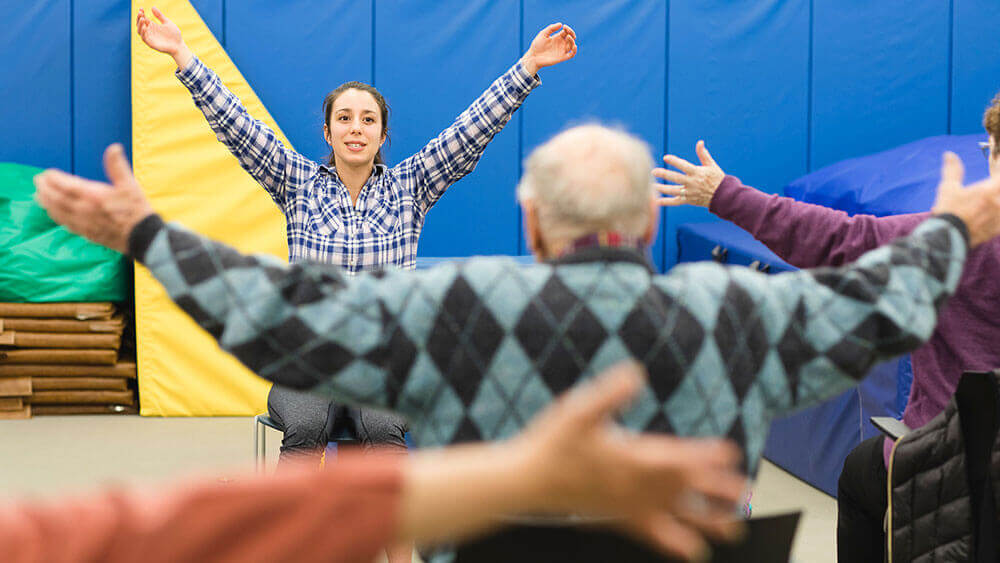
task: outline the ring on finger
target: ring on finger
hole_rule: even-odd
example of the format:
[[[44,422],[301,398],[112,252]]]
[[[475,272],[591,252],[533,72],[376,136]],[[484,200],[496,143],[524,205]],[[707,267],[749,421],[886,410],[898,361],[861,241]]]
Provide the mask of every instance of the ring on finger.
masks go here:
[[[679,508],[685,512],[696,515],[703,515],[708,513],[711,509],[711,505],[707,498],[702,494],[697,492],[689,491],[678,499]]]

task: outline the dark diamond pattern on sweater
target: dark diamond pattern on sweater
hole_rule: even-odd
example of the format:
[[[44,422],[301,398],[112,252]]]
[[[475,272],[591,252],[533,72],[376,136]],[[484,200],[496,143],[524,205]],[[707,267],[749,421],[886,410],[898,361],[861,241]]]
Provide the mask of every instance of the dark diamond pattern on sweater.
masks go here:
[[[452,443],[457,443],[479,441],[481,440],[481,432],[475,423],[466,415],[451,439]]]
[[[444,297],[427,342],[428,351],[441,373],[452,386],[465,406],[471,403],[503,337],[502,328],[465,279],[457,276]]]
[[[356,360],[355,352],[333,341],[317,340],[301,348],[298,353],[299,362],[312,372],[318,371],[318,367],[322,366],[340,371]]]
[[[725,436],[736,443],[741,444],[746,444],[747,439],[746,434],[746,430],[743,425],[741,416],[737,416],[730,427],[725,433]],[[741,462],[742,469],[745,473],[748,469],[748,461],[744,458]]]
[[[297,354],[298,349],[307,345],[315,338],[315,333],[301,320],[294,316],[289,317],[279,324],[262,332],[263,339],[271,346],[288,354]],[[320,357],[313,361],[325,362],[326,358]]]
[[[223,326],[216,321],[208,312],[203,309],[196,299],[189,295],[182,295],[175,300],[177,305],[186,312],[214,338],[216,339],[220,338],[222,332]]]
[[[277,287],[281,287],[287,284],[297,283],[299,280],[289,276],[289,274],[282,268],[272,265],[268,265],[263,268],[264,274],[268,277],[269,281]],[[302,276],[302,270],[298,269],[292,269],[291,271],[293,276],[298,277]]]
[[[816,281],[831,288],[838,293],[865,303],[874,303],[879,298],[879,292],[874,288],[886,286],[889,279],[889,270],[887,265],[879,268],[851,273],[853,275],[846,276],[834,269],[825,268],[814,271],[814,277]]]
[[[216,269],[212,261],[213,257],[205,253],[188,250],[177,253],[178,263],[178,268],[188,285],[195,285],[213,278]]]
[[[646,425],[645,430],[651,432],[674,433],[673,427],[668,418],[664,414],[663,412],[658,411],[655,415]]]
[[[698,354],[704,342],[705,332],[701,324],[683,305],[671,303],[659,289],[652,288],[638,300],[622,324],[618,335],[635,358],[645,365],[649,374],[649,383],[658,399],[664,401],[671,395],[680,383],[681,375],[685,373]]]
[[[525,308],[515,328],[514,333],[522,347],[538,368],[542,378],[553,393],[557,394],[570,387],[577,381],[579,373],[585,370],[594,354],[607,338],[608,333],[600,321],[587,307],[585,301],[579,299],[560,281],[558,276],[552,276],[536,297]]]
[[[738,399],[742,400],[762,366],[768,349],[767,336],[756,305],[748,293],[736,283],[730,282],[728,286],[720,308],[714,332],[715,339],[731,378],[733,389]]]
[[[818,352],[803,334],[806,324],[806,311],[803,303],[799,302],[796,306],[786,327],[776,346],[777,353],[785,371],[791,396],[792,402],[798,401],[799,396],[798,378],[801,368],[819,356]]]
[[[323,282],[318,280],[316,283],[289,283],[286,279],[285,283],[280,284],[282,298],[291,305],[304,305],[320,301],[326,295],[321,289]]]
[[[417,348],[405,331],[397,323],[388,329],[389,335],[383,345],[372,350],[364,359],[370,363],[382,367],[387,374],[386,391],[388,395],[387,400],[390,404],[395,403],[401,390],[401,375],[408,373],[413,366],[417,356]],[[387,316],[387,312],[383,311],[383,316]]]

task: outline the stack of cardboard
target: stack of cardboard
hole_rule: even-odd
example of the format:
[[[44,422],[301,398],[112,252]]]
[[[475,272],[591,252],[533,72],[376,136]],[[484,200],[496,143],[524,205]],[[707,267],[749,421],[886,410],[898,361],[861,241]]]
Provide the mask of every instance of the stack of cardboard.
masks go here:
[[[136,366],[134,359],[121,357],[124,322],[112,303],[0,303],[0,419],[15,419],[48,414],[115,414],[136,413],[138,403],[135,390]]]

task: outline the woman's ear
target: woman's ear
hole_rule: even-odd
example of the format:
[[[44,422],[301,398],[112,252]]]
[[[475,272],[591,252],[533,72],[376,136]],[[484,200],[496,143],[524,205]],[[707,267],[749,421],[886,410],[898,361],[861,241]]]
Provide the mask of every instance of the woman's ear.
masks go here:
[[[328,125],[324,124],[323,128],[323,132],[324,138],[330,147],[332,148],[333,145]]]

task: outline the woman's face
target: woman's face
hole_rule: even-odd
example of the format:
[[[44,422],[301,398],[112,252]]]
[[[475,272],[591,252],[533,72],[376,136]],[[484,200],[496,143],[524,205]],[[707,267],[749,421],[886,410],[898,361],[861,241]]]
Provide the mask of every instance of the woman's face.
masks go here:
[[[376,155],[384,140],[382,119],[379,107],[373,96],[367,92],[354,89],[347,89],[333,103],[329,121],[325,127],[325,136],[334,153],[337,166],[353,166],[372,165]]]

